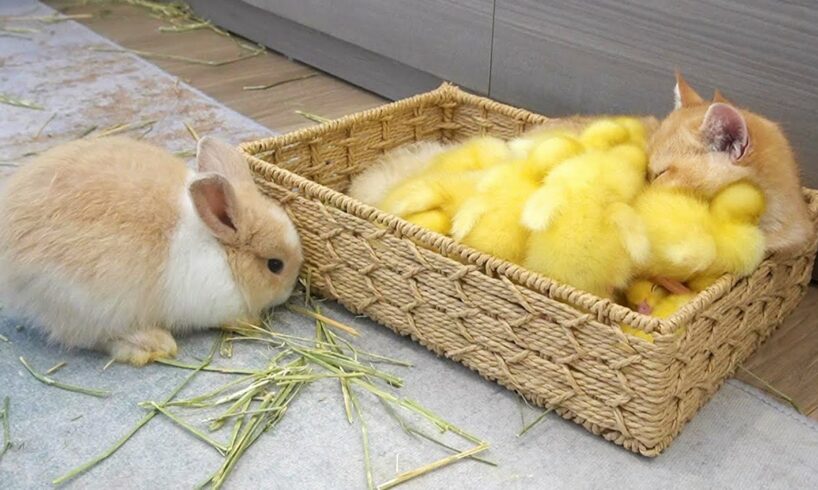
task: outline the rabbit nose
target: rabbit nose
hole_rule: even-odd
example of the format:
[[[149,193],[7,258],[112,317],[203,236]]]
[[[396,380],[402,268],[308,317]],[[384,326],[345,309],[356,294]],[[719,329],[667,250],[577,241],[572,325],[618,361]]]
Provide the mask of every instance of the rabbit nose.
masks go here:
[[[283,270],[284,266],[284,262],[282,260],[275,258],[267,260],[267,267],[271,272],[275,274],[279,274]]]

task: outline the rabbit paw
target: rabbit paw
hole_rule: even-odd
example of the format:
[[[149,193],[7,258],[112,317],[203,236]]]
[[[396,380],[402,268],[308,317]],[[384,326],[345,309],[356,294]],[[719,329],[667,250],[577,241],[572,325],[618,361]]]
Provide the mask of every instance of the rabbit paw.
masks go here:
[[[117,362],[129,363],[136,366],[142,366],[159,358],[176,356],[177,350],[176,342],[168,331],[158,328],[154,328],[146,330],[141,330],[122,338],[111,341],[107,347],[111,355]]]

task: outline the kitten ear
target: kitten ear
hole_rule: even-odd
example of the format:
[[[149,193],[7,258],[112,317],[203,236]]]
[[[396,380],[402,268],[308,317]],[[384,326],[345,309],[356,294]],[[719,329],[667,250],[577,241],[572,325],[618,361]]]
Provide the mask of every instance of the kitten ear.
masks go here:
[[[675,110],[684,107],[690,107],[704,103],[704,99],[690,86],[678,70],[675,74],[676,78],[676,84],[674,92],[675,96]]]
[[[720,90],[716,89],[712,100],[713,103],[717,103],[732,104],[729,100],[724,97]]]
[[[252,182],[252,177],[247,164],[241,153],[235,148],[223,141],[209,136],[205,136],[198,141],[197,150],[197,166],[200,173],[211,172],[220,174],[232,182],[248,181]]]
[[[749,145],[749,131],[745,120],[741,113],[733,106],[723,103],[713,103],[707,110],[700,130],[711,151],[726,152],[734,163],[739,161],[744,156]]]

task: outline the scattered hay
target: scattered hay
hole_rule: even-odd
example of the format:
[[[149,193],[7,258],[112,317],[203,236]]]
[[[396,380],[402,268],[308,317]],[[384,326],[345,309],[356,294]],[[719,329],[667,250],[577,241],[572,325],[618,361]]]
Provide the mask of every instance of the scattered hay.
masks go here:
[[[63,361],[62,361],[49,368],[45,373],[46,375],[50,375],[56,372],[61,369],[67,365],[67,363]]]
[[[771,384],[742,365],[738,365],[738,370],[739,369],[764,386],[770,392],[784,400],[789,404],[800,414],[804,415],[805,413],[795,401],[794,399],[780,391]]]
[[[102,398],[112,395],[110,391],[79,386],[59,382],[50,377],[40,373],[33,369],[28,363],[22,355],[19,360],[30,374],[39,381],[47,385],[68,391],[79,393]]]
[[[4,455],[11,447],[10,424],[9,420],[10,416],[9,412],[10,408],[10,399],[7,395],[4,399],[2,410],[0,410],[0,419],[2,419],[3,435],[4,435],[2,448],[0,448],[0,460]]]
[[[222,60],[207,60],[178,55],[122,48],[92,47],[87,48],[93,51],[136,55],[144,58],[183,62],[193,64],[215,67],[222,66],[234,63],[257,56],[265,52],[266,48],[260,45],[252,47],[240,43],[241,46],[249,52],[235,57]]]
[[[55,14],[44,16],[11,16],[3,17],[2,20],[7,21],[11,20],[16,21],[29,21],[40,22],[46,24],[53,24],[66,21],[88,19],[93,18],[93,14],[78,14],[68,15],[56,13]]]
[[[308,79],[313,78],[319,75],[318,73],[311,73],[305,75],[281,81],[263,85],[257,85],[243,86],[241,90],[250,91],[267,90],[276,87],[280,86],[294,82]]]
[[[0,93],[0,104],[4,104],[17,107],[30,109],[35,110],[44,110],[44,107],[34,102],[15,97],[7,94]]]
[[[364,472],[368,488],[390,488],[468,457],[495,466],[491,461],[480,459],[477,454],[489,448],[487,443],[452,424],[414,401],[402,398],[390,391],[403,385],[402,378],[375,366],[379,364],[412,366],[405,362],[358,349],[329,328],[352,334],[356,330],[322,314],[319,305],[311,299],[307,280],[304,306],[289,303],[288,310],[315,320],[315,336],[301,337],[278,333],[272,330],[269,320],[258,324],[239,322],[225,326],[223,334],[216,339],[205,361],[197,365],[169,359],[158,360],[161,364],[191,371],[185,382],[161,402],[147,401],[139,405],[150,411],[134,428],[113,446],[89,462],[54,480],[55,484],[63,483],[79,475],[113,454],[137,431],[155,415],[160,414],[219,453],[224,460],[199,486],[219,489],[226,482],[239,460],[263,434],[279,424],[303,388],[314,381],[336,379],[341,387],[347,419],[350,423],[359,423],[364,454]],[[398,473],[390,480],[380,485],[375,484],[369,432],[363,413],[361,392],[374,396],[404,431],[439,445],[451,453],[442,459],[409,471]],[[211,365],[215,352],[242,341],[264,343],[276,349],[276,354],[261,368],[239,368]],[[211,371],[236,376],[225,384],[185,398],[175,398],[194,375],[203,371]],[[462,450],[445,443],[414,427],[398,413],[403,409],[429,422],[441,432],[451,432],[472,443],[472,447]],[[185,411],[209,410],[206,428],[195,426]],[[216,437],[209,433],[223,429],[227,424],[230,428],[228,437]]]
[[[324,123],[332,120],[321,116],[306,112],[299,110],[295,110],[294,112],[299,115],[314,122],[319,123]]]

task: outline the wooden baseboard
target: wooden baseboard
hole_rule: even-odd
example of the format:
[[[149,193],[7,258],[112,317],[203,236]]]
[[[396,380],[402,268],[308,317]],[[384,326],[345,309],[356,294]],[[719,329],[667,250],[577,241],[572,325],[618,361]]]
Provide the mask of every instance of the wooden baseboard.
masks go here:
[[[300,61],[384,97],[394,100],[431,90],[439,86],[442,80],[435,76],[294,22],[240,1],[230,0],[189,0],[189,4],[203,17],[212,21],[219,26],[296,60]]]

